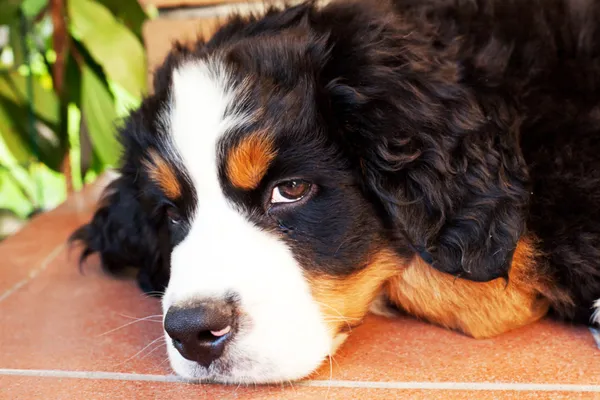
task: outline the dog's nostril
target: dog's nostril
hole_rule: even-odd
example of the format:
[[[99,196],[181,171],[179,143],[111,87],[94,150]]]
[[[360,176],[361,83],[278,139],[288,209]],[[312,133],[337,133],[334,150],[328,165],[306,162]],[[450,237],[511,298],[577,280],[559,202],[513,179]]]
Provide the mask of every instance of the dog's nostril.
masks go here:
[[[182,342],[180,340],[176,339],[172,339],[173,346],[180,352],[182,352],[184,348],[184,346]]]

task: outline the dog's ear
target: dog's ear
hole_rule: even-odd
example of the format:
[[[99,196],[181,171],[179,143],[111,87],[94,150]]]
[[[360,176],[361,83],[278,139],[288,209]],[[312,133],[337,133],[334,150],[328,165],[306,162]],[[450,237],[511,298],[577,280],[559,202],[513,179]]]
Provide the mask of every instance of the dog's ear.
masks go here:
[[[150,216],[150,210],[146,210],[134,185],[126,176],[120,176],[106,188],[99,206],[90,222],[76,230],[69,239],[73,243],[80,243],[83,247],[80,262],[84,261],[91,254],[98,253],[105,271],[114,275],[123,275],[132,270],[137,272],[137,279],[141,289],[147,292],[162,292],[166,288],[169,278],[168,249],[163,248],[169,239],[160,237],[166,233],[159,223],[154,222]]]
[[[415,96],[409,109],[397,104],[401,109],[395,111],[399,117],[408,112],[423,112],[420,123],[413,114],[410,118],[379,118],[361,122],[358,134],[362,138],[357,165],[361,166],[360,176],[366,191],[379,202],[395,236],[409,242],[418,255],[438,270],[475,281],[487,281],[500,277],[507,278],[517,244],[525,228],[525,215],[530,192],[527,169],[518,145],[518,124],[510,124],[507,117],[491,111],[486,117],[471,96],[465,92],[452,104],[430,107],[445,103],[434,97],[428,98],[422,92]]]
[[[128,274],[133,269],[136,273],[139,286],[147,293],[153,292],[159,294],[163,292],[169,282],[171,242],[167,225],[158,214],[151,199],[149,190],[142,185],[149,180],[144,175],[143,163],[141,156],[147,148],[153,145],[153,133],[162,130],[160,118],[155,118],[165,106],[173,71],[184,60],[202,47],[202,42],[198,41],[196,49],[178,43],[174,45],[167,57],[154,73],[153,80],[154,94],[144,99],[140,107],[130,114],[119,131],[119,139],[125,152],[121,158],[122,164],[119,170],[120,176],[106,188],[91,221],[74,232],[69,241],[73,244],[81,244],[83,248],[80,264],[92,253],[99,253],[104,270],[114,275]]]
[[[393,232],[411,243],[416,253],[438,270],[475,281],[485,281],[508,276],[514,252],[525,227],[525,211],[529,194],[524,166],[515,146],[509,146],[497,137],[502,133],[464,132],[456,136],[446,133],[435,139],[431,135],[421,142],[418,135],[408,142],[405,138],[384,135],[376,139],[370,151],[363,159],[363,177],[366,189],[376,197],[391,220]]]
[[[378,203],[399,250],[408,240],[416,253],[438,270],[476,281],[485,281],[508,276],[514,252],[525,227],[525,215],[530,192],[527,168],[519,147],[519,118],[512,108],[499,97],[479,96],[470,86],[462,83],[459,62],[452,62],[456,48],[433,48],[429,39],[420,37],[407,27],[407,32],[386,31],[350,33],[346,35],[361,44],[363,36],[374,35],[362,51],[346,54],[334,48],[326,71],[327,115],[331,115],[330,130],[339,133],[339,139],[353,164],[358,166],[357,175],[367,196]]]

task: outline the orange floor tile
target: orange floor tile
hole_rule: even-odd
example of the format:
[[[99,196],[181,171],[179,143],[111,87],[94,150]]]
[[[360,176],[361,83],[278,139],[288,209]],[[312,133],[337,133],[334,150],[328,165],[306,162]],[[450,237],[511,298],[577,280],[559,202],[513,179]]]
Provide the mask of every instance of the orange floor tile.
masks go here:
[[[126,399],[130,398],[309,399],[393,399],[397,398],[454,399],[569,399],[573,398],[600,399],[600,350],[590,331],[584,327],[573,327],[546,321],[488,340],[476,340],[408,318],[389,320],[370,316],[366,323],[356,329],[330,365],[326,364],[309,380],[289,386],[247,387],[190,384],[177,381],[170,371],[164,350],[160,318],[138,319],[161,314],[158,300],[144,297],[132,282],[109,278],[100,272],[97,258],[92,257],[81,274],[76,265],[77,251],[70,254],[65,242],[70,232],[89,217],[99,192],[99,187],[93,187],[73,197],[57,210],[36,218],[23,230],[0,245],[0,399]]]

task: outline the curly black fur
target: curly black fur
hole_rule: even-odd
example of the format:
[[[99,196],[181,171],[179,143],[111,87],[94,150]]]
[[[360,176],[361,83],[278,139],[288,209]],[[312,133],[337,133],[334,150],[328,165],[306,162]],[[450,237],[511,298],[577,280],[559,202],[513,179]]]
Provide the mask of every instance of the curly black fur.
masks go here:
[[[140,286],[147,293],[155,292],[159,294],[163,292],[168,282],[169,272],[170,239],[164,223],[164,217],[157,212],[157,205],[151,191],[144,190],[148,185],[148,178],[139,173],[142,167],[139,155],[143,150],[139,146],[148,146],[150,142],[143,138],[149,129],[154,129],[147,120],[136,118],[153,102],[147,101],[141,109],[133,113],[122,129],[121,141],[125,150],[122,156],[122,164],[119,177],[108,186],[91,221],[74,232],[69,241],[73,243],[80,242],[85,245],[79,262],[85,261],[92,253],[99,253],[103,268],[109,273],[118,275],[132,268],[138,270],[137,279]]]

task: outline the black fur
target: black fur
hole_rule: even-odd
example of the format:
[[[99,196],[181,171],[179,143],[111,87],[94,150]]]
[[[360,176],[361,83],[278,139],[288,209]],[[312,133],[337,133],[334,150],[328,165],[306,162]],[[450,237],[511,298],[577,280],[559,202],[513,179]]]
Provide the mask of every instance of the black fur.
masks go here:
[[[122,166],[119,171],[121,175],[108,186],[90,223],[83,226],[72,234],[70,241],[84,243],[84,248],[81,257],[81,263],[90,255],[97,252],[100,256],[103,268],[111,274],[119,275],[131,269],[137,269],[137,279],[140,286],[147,293],[162,293],[168,283],[171,246],[163,215],[158,212],[155,194],[153,195],[148,177],[140,173],[142,169],[140,154],[143,150],[139,147],[149,148],[148,137],[144,138],[149,129],[157,129],[147,120],[140,116],[155,104],[151,101],[147,101],[142,108],[132,114],[122,129],[121,140],[125,151],[122,157]]]
[[[273,9],[262,17],[234,18],[207,43],[200,42],[192,48],[176,47],[155,77],[155,92],[122,130],[126,150],[122,177],[90,225],[81,228],[73,237],[86,243],[85,255],[97,250],[110,272],[131,264],[140,266],[147,288],[161,289],[168,282],[168,246],[159,252],[164,216],[158,210],[159,197],[138,163],[149,148],[156,148],[161,130],[155,117],[165,106],[173,68],[187,58],[203,58],[219,49],[238,80],[253,76],[254,101],[242,107],[265,107],[267,117],[273,119],[281,152],[308,162],[315,153],[332,150],[327,176],[358,188],[362,200],[344,204],[357,215],[343,216],[330,231],[312,232],[323,240],[302,257],[326,257],[323,266],[348,261],[356,267],[370,239],[392,244],[403,257],[416,252],[437,269],[469,280],[484,281],[507,276],[516,245],[522,234],[536,237],[540,253],[536,267],[554,283],[557,292],[566,292],[574,302],[553,303],[557,316],[588,323],[593,302],[600,297],[600,58],[600,2],[596,0],[399,0],[391,2],[365,1],[338,2],[319,10],[309,3],[281,11]],[[354,192],[339,191],[320,209],[314,204],[309,218],[292,220],[291,225],[311,226],[346,198],[355,201]],[[341,230],[353,230],[353,252],[338,254]],[[290,134],[282,115],[292,115],[296,136]],[[240,203],[257,204],[250,194],[239,194]],[[295,146],[303,140],[319,141],[319,146]],[[286,221],[279,221],[279,228],[289,232]],[[312,163],[311,168],[326,164]]]

